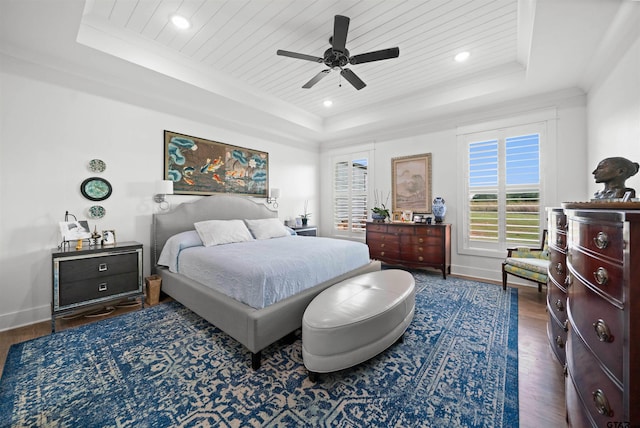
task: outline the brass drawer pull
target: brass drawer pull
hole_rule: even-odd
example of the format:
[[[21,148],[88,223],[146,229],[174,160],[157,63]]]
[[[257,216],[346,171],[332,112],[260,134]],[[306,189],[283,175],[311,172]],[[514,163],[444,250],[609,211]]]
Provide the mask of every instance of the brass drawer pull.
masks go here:
[[[600,267],[593,273],[596,283],[602,286],[606,284],[608,280],[608,274],[606,269],[602,267]]]
[[[571,276],[569,274],[565,276],[564,284],[567,288],[568,287],[571,285],[572,281]]]
[[[593,397],[594,404],[599,414],[610,417],[613,416],[613,412],[611,408],[604,392],[600,388],[592,393]]]
[[[567,320],[565,320],[563,324],[563,329],[566,333],[568,331],[569,327],[569,321]]]
[[[564,348],[565,345],[563,339],[559,336],[557,336],[555,340],[557,347],[561,349]]]
[[[555,305],[558,311],[563,312],[564,310],[564,302],[563,304],[562,300],[558,299],[555,303]]]
[[[418,259],[420,262],[424,261],[424,258],[421,256],[419,256]]]
[[[597,236],[593,239],[594,243],[598,249],[605,249],[608,245],[608,237],[606,233],[602,232],[598,232]]]
[[[383,242],[381,245],[380,243],[380,248],[384,248],[385,246],[385,245]]]
[[[604,342],[609,343],[614,341],[614,337],[611,333],[609,328],[603,319],[599,319],[592,324],[600,342]]]
[[[419,238],[418,241],[419,243],[423,243],[424,241],[424,239],[423,238]]]
[[[557,263],[556,267],[555,268],[557,274],[560,275],[564,272],[564,269],[562,263]]]
[[[98,284],[98,292],[107,291],[107,283],[105,282],[103,283]]]
[[[107,263],[103,263],[99,264],[98,268],[99,272],[107,271],[108,267],[107,268]]]

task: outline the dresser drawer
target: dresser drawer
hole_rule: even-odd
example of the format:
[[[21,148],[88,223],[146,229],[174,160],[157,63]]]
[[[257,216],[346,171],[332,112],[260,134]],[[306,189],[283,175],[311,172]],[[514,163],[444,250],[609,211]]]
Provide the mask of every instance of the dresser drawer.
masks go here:
[[[378,259],[397,260],[401,259],[400,253],[398,249],[388,248],[390,249],[384,248],[376,248],[369,246],[370,254],[371,259]]]
[[[553,283],[549,283],[547,291],[547,303],[548,309],[550,314],[555,318],[563,325],[567,319],[566,304],[567,295],[564,291],[560,289]]]
[[[623,311],[608,303],[583,284],[578,280],[574,280],[569,290],[568,305],[572,325],[586,342],[586,347],[591,350],[618,381],[622,383],[623,345],[624,332],[623,327]]]
[[[137,272],[138,266],[138,256],[136,252],[123,254],[107,255],[99,257],[81,258],[70,260],[61,260],[59,263],[59,273],[60,281],[67,282],[92,278],[97,278],[119,274],[127,272]]]
[[[137,271],[108,276],[104,278],[93,278],[60,284],[58,300],[60,309],[72,306],[76,304],[88,301],[96,301],[123,293],[128,293],[137,291],[139,287],[138,276]]]
[[[583,403],[570,376],[565,379],[565,396],[567,412],[567,417],[568,427],[575,428],[588,428],[590,427],[597,428],[590,419],[585,407],[585,403]]]
[[[389,245],[393,245],[397,248],[400,244],[400,238],[395,235],[372,232],[368,232],[367,235],[367,244],[371,246],[379,246],[383,244]]]
[[[411,245],[434,246],[442,247],[442,239],[440,236],[418,235],[404,235],[400,237],[400,242],[402,246]]]
[[[570,329],[568,337],[568,344],[566,353],[569,378],[565,382],[574,382],[579,397],[591,418],[595,421],[597,426],[606,427],[608,422],[621,421],[624,416],[622,400],[622,391],[605,373],[594,356],[586,347],[580,338]]]
[[[387,227],[388,225],[384,223],[368,223],[367,226],[367,235],[370,231],[373,232],[377,232],[386,233],[387,231]]]
[[[414,228],[411,226],[405,226],[397,224],[396,225],[392,224],[387,226],[387,233],[398,235],[413,235],[414,233]]]
[[[623,232],[622,227],[611,225],[578,221],[571,222],[573,244],[618,261],[622,261],[623,255]]]
[[[549,245],[566,252],[567,244],[567,236],[563,231],[561,232],[555,229],[551,229],[549,232],[549,240],[548,238]]]
[[[402,252],[405,260],[415,262],[435,264],[440,264],[444,263],[444,256],[440,247],[436,246],[412,246],[404,247],[403,245]]]
[[[561,287],[566,291],[566,283],[565,283],[567,275],[566,259],[566,255],[558,250],[554,248],[550,253],[550,262],[548,271],[552,279]]]
[[[550,317],[550,318],[547,324],[547,333],[549,342],[552,349],[554,353],[560,362],[564,365],[566,361],[566,356],[565,351],[567,339],[567,331],[564,325],[559,323],[554,317]]]
[[[577,275],[584,280],[587,285],[600,293],[617,304],[621,309],[623,304],[623,269],[621,265],[612,263],[601,258],[597,258],[583,252],[578,249],[571,249],[568,261]],[[575,282],[578,278],[572,278],[571,281]]]
[[[425,236],[434,237],[432,238],[441,241],[445,233],[445,228],[437,226],[416,226],[415,230],[415,234],[425,238]]]

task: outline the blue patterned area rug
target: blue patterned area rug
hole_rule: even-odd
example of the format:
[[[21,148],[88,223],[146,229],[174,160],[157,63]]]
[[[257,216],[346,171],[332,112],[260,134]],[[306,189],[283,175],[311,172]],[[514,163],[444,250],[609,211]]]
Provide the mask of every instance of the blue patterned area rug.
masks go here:
[[[0,426],[127,427],[302,427],[514,427],[518,427],[517,290],[504,291],[498,286],[413,271],[418,289],[415,318],[406,333],[404,343],[397,343],[378,356],[354,368],[322,375],[316,385],[310,382],[302,362],[300,340],[287,344],[274,344],[264,351],[261,370],[252,371],[248,351],[231,338],[179,304],[171,302],[11,346],[0,384]]]

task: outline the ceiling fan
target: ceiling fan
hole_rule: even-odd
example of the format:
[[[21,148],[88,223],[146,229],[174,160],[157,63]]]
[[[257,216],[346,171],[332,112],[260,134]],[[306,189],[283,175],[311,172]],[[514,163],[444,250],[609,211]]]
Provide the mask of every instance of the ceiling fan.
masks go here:
[[[328,75],[331,70],[336,69],[340,69],[340,74],[358,90],[363,89],[366,85],[351,69],[343,68],[349,64],[352,65],[394,58],[399,57],[399,48],[397,47],[370,52],[352,56],[345,47],[350,20],[347,16],[335,15],[334,28],[333,36],[328,40],[332,47],[325,51],[323,57],[319,57],[293,52],[282,50],[277,50],[277,55],[310,61],[320,63],[324,63],[329,68],[321,71],[316,75],[301,88],[309,89]]]

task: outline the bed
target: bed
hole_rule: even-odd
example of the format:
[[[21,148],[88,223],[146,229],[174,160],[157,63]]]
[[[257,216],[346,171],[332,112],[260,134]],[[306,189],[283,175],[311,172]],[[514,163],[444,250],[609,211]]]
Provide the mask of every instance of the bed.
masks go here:
[[[178,272],[172,272],[168,267],[157,264],[165,244],[174,236],[194,230],[194,223],[212,220],[240,220],[277,219],[277,212],[270,209],[264,204],[245,197],[226,195],[215,195],[200,198],[194,201],[181,204],[171,211],[154,214],[153,218],[152,245],[152,271],[162,277],[162,291],[193,311],[232,337],[247,348],[251,354],[251,364],[254,369],[260,368],[262,350],[271,344],[289,335],[301,327],[303,313],[307,306],[316,295],[330,286],[351,277],[365,273],[380,270],[380,262],[367,259],[365,263],[346,272],[325,280],[291,296],[257,308],[233,298],[214,288],[205,285]],[[303,237],[291,237],[306,242],[307,248],[312,240],[321,238]],[[297,265],[295,259],[289,262],[290,269],[295,270]]]

